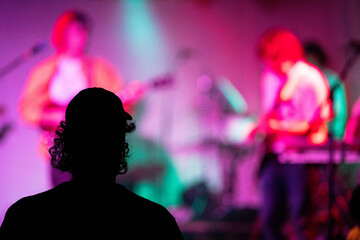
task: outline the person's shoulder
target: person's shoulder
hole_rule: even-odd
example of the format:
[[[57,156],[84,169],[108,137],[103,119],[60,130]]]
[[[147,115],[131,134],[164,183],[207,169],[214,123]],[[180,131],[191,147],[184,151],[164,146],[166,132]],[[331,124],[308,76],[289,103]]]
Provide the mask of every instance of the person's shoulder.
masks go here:
[[[15,214],[16,215],[21,212],[29,206],[32,201],[32,197],[34,196],[26,196],[28,197],[24,197],[18,200],[9,207],[7,211],[6,215],[11,215]]]
[[[67,184],[63,183],[51,189],[32,195],[24,197],[20,199],[11,206],[10,208],[22,208],[31,207],[35,205],[42,205],[44,201],[47,201],[52,198],[56,199],[60,192],[63,192],[66,187],[67,189]]]
[[[96,72],[107,75],[107,77],[113,78],[119,74],[115,67],[110,61],[103,57],[99,56],[87,56],[86,59],[87,64]],[[107,79],[108,81],[110,80],[108,79]]]
[[[44,59],[38,63],[31,69],[30,74],[31,75],[43,75],[48,72],[52,72],[56,66],[59,57],[57,55],[53,55]]]
[[[47,224],[51,224],[54,222],[48,219],[53,219],[55,218],[50,218],[53,214],[53,209],[57,207],[55,203],[59,202],[57,192],[64,186],[60,186],[31,196],[24,197],[20,199],[10,206],[6,212],[3,222],[0,228],[0,238],[7,237],[11,239],[22,239],[34,233],[39,234],[39,229]]]
[[[307,72],[311,71],[318,71],[316,67],[310,64],[304,60],[297,60],[291,68],[290,67],[289,74],[309,73]]]
[[[59,58],[59,56],[55,54],[53,55],[52,55],[42,60],[36,65],[34,69],[41,68],[46,68],[51,66],[56,65],[57,62]]]
[[[140,215],[145,219],[151,219],[155,222],[164,222],[175,221],[175,219],[167,209],[163,206],[159,204],[142,197],[132,192],[121,185],[117,184],[118,191],[121,191],[121,198],[125,199],[125,205],[128,211],[132,212],[135,217]]]
[[[126,198],[129,205],[137,209],[145,210],[150,211],[156,211],[161,213],[168,213],[171,217],[171,215],[166,208],[159,204],[149,200],[134,193],[122,185],[116,183],[117,189]]]
[[[326,79],[324,75],[320,70],[318,67],[309,63],[304,60],[298,60],[290,70],[287,77],[296,79],[300,77],[304,80],[313,84],[317,83],[323,86],[326,81]]]
[[[336,72],[329,68],[325,67],[321,69],[324,74],[326,75],[330,75],[335,77],[338,78],[339,76]]]
[[[43,199],[43,196],[47,194],[44,192],[42,193],[41,193],[21,198],[11,205],[8,209],[6,213],[7,218],[8,217],[17,217],[15,218],[22,217],[26,217],[32,210],[36,208],[36,205],[43,205],[39,202]]]
[[[97,56],[87,56],[87,61],[91,62],[93,65],[98,66],[108,67],[112,67],[112,65],[110,61],[105,58],[101,56],[95,55]]]
[[[340,78],[338,74],[334,71],[331,69],[327,68],[323,68],[322,71],[327,79],[329,83],[331,86],[339,83],[342,83]]]
[[[117,184],[118,191],[121,192],[122,198],[127,199],[125,204],[128,211],[131,212],[131,217],[135,218],[138,225],[142,225],[145,236],[146,234],[151,239],[183,239],[181,232],[177,224],[175,219],[167,209],[161,205],[144,198],[130,191],[121,185]]]

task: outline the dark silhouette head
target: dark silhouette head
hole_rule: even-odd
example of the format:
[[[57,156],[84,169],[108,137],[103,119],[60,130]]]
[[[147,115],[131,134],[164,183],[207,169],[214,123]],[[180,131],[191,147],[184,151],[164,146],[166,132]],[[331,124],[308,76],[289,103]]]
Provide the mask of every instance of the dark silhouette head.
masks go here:
[[[79,92],[71,101],[67,107],[65,117],[56,131],[56,137],[54,140],[54,145],[50,148],[49,152],[51,156],[51,163],[54,168],[71,173],[74,178],[113,180],[117,174],[121,174],[127,172],[127,164],[126,159],[129,153],[129,148],[125,138],[126,134],[135,130],[135,124],[131,121],[132,117],[124,110],[121,100],[113,93],[101,88],[89,88]]]
[[[304,44],[304,46],[305,52],[307,61],[308,61],[313,64],[320,67],[325,66],[328,62],[327,56],[326,56],[325,52],[319,43],[315,42],[308,42]]]

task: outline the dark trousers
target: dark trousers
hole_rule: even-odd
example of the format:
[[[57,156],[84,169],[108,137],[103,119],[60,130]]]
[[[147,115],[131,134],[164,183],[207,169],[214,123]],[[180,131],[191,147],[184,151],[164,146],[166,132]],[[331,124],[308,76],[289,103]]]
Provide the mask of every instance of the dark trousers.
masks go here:
[[[277,155],[273,154],[269,154],[265,158],[266,163],[263,167],[261,174],[261,186],[263,202],[261,213],[263,221],[263,236],[264,240],[278,240],[285,239],[282,233],[282,228],[288,217],[292,224],[293,228],[294,239],[299,240],[306,239],[305,232],[307,217],[309,215],[310,205],[309,189],[306,165],[284,164],[279,164],[277,160]]]

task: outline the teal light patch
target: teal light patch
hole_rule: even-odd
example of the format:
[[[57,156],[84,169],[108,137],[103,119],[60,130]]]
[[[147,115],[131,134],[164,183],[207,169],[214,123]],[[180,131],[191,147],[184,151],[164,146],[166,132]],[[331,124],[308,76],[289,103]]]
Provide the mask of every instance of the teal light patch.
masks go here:
[[[230,104],[235,112],[242,114],[244,114],[248,111],[248,107],[246,102],[242,95],[240,93],[231,82],[230,80],[224,77],[220,77],[222,78],[218,78],[216,83],[218,87],[224,96]]]
[[[125,41],[127,54],[133,62],[137,62],[134,70],[138,73],[140,65],[141,67],[141,71],[140,75],[152,74],[154,70],[159,68],[164,65],[164,59],[166,49],[166,45],[163,41],[163,35],[160,30],[147,0],[124,0],[122,3],[122,11],[121,15],[122,19],[121,34]]]

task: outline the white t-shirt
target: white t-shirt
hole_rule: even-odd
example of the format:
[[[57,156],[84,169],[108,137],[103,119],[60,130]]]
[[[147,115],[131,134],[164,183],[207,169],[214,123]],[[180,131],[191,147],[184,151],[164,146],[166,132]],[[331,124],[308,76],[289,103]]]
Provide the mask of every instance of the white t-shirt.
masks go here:
[[[83,70],[83,62],[79,59],[75,59],[63,57],[64,58],[59,59],[55,75],[53,77],[50,82],[49,89],[49,96],[51,101],[56,104],[62,106],[66,106],[75,95],[80,91],[88,87],[88,81],[86,75]]]

